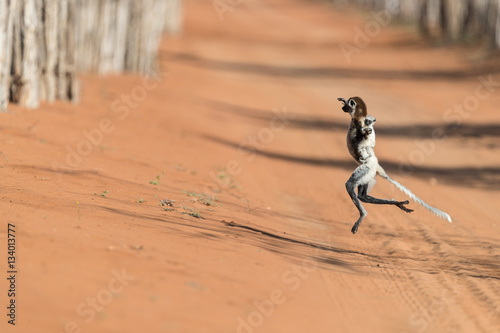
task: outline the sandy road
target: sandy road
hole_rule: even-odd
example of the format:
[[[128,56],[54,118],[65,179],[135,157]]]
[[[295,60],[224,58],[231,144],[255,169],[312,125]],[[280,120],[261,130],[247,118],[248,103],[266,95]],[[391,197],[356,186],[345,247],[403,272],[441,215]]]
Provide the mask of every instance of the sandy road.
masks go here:
[[[18,323],[11,331],[81,332],[500,332],[500,264],[498,190],[499,171],[497,85],[484,86],[485,80],[500,81],[496,63],[478,64],[470,61],[471,55],[425,45],[406,26],[386,27],[348,62],[338,45],[353,42],[356,28],[364,29],[364,16],[348,10],[335,10],[327,3],[290,0],[242,1],[220,19],[211,1],[187,1],[185,34],[166,39],[161,49],[162,74],[159,84],[147,89],[147,96],[126,104],[126,114],[111,107],[125,95],[132,96],[145,83],[136,77],[83,77],[83,101],[77,106],[57,103],[33,112],[16,108],[2,116],[1,149],[4,159],[0,207],[6,221],[16,224],[19,234],[20,283]],[[377,154],[386,171],[429,203],[451,214],[454,224],[440,220],[412,202],[415,213],[405,214],[393,207],[367,206],[368,216],[354,237],[349,231],[357,215],[343,185],[355,166],[345,148],[346,117],[335,97],[362,96],[377,119]],[[106,117],[114,127],[96,138],[92,151],[64,168],[53,169],[54,162],[65,165],[70,150],[77,151]],[[403,199],[404,195],[380,179],[373,193],[378,197]],[[477,90],[490,93],[474,109],[467,106]],[[159,206],[159,199],[175,200],[171,206]],[[453,106],[464,105],[461,114]],[[451,119],[462,123],[451,127]]]

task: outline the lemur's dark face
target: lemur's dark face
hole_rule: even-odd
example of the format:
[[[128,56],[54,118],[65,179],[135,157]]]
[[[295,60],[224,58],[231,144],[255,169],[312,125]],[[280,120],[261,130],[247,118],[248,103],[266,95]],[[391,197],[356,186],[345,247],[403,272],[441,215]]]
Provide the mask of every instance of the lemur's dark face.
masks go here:
[[[342,110],[347,113],[352,114],[356,109],[357,103],[351,98],[346,101],[344,98],[338,98],[338,102],[339,101],[343,102],[343,105]]]
[[[352,97],[347,100],[347,101],[343,98],[338,98],[339,101],[343,102],[343,106],[342,109],[345,113],[349,113],[352,119],[355,120],[353,119],[359,120],[367,116],[367,111],[366,106],[363,100],[359,97]]]

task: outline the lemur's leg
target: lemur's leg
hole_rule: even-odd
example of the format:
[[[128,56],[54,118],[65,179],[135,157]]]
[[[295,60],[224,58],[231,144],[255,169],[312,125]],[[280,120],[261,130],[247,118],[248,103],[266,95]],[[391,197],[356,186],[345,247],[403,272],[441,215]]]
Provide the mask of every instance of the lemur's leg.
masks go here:
[[[345,185],[347,191],[360,214],[360,216],[353,226],[351,231],[354,235],[356,233],[361,222],[367,215],[366,211],[361,204],[356,194],[355,190],[363,181],[369,174],[370,169],[365,166],[367,165],[362,165],[355,169],[355,170]]]
[[[391,204],[396,206],[402,210],[409,213],[414,211],[405,207],[404,205],[409,204],[409,200],[401,201],[382,199],[376,198],[368,195],[369,190],[370,190],[374,183],[374,180],[367,184],[358,186],[358,198],[363,202],[373,204]]]

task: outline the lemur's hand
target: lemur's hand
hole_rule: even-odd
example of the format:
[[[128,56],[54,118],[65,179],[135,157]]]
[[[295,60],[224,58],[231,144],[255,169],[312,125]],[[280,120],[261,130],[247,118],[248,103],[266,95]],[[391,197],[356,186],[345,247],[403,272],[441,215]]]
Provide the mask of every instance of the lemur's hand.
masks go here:
[[[362,129],[361,127],[361,132],[364,136],[365,138],[369,136],[373,131],[372,128],[367,127],[363,127]]]
[[[369,150],[362,148],[363,149],[358,149],[359,156],[359,162],[362,164],[366,163],[371,156],[372,158],[372,154],[370,154]]]
[[[361,156],[359,160],[361,164],[363,164],[367,162],[370,158],[371,157],[373,156],[371,155],[365,155]]]

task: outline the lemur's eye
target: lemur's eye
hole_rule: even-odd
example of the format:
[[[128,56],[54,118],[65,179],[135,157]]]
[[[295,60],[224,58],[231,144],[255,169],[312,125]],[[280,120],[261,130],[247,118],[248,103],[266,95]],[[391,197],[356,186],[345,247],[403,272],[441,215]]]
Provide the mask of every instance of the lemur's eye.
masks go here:
[[[353,99],[349,99],[349,100],[348,102],[351,107],[354,108],[356,107],[356,103]]]
[[[373,120],[367,119],[365,121],[365,125],[367,126],[371,125],[372,121]]]

